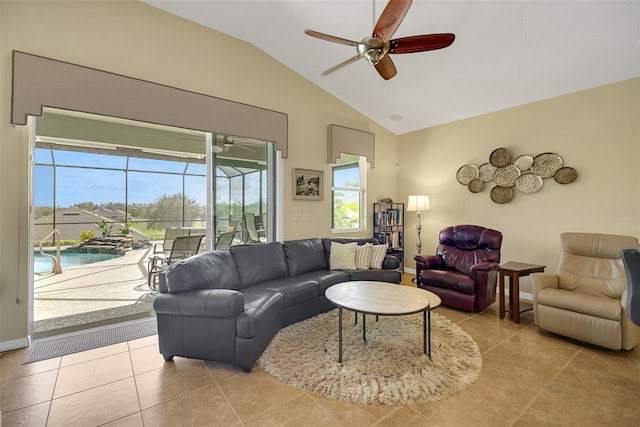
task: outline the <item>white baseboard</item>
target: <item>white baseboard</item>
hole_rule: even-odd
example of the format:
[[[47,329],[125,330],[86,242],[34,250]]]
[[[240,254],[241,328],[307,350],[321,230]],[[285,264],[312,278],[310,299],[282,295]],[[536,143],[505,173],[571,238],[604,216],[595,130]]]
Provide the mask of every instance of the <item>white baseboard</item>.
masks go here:
[[[520,295],[520,299],[526,301],[530,303],[532,303],[533,298],[531,293],[527,293],[521,292],[518,294]],[[508,294],[508,292],[505,293]]]
[[[30,341],[28,337],[26,337],[15,340],[0,342],[0,352],[2,352],[22,348],[29,347]]]

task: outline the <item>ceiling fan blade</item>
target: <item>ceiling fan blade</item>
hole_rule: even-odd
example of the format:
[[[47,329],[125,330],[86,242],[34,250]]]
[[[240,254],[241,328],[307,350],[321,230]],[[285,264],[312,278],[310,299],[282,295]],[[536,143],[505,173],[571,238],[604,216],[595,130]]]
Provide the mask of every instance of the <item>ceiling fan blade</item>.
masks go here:
[[[361,55],[355,55],[354,57],[350,58],[335,66],[321,73],[322,76],[325,76],[337,70],[338,69],[357,61],[358,60],[363,56]]]
[[[400,25],[411,5],[412,1],[410,0],[390,0],[380,16],[373,30],[373,37],[377,37],[383,40],[384,42],[389,41]]]
[[[322,33],[312,30],[306,29],[304,34],[327,41],[350,46],[357,46],[357,42],[338,37]]]
[[[242,144],[235,144],[234,147],[238,147],[237,148],[246,150],[247,151],[254,152],[256,151],[252,148],[250,148]]]
[[[383,79],[388,80],[394,77],[397,73],[396,67],[390,57],[385,55],[379,61],[375,66],[376,69],[380,75]]]
[[[445,33],[441,34],[436,34],[412,36],[391,40],[390,45],[389,53],[398,54],[420,52],[441,49],[449,46],[455,41],[455,35],[451,33]]]

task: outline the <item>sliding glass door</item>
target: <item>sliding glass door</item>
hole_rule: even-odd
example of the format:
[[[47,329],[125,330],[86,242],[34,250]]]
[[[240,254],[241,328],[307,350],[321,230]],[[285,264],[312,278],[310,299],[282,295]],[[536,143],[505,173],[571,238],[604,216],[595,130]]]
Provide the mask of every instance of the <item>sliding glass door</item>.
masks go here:
[[[178,228],[207,235],[206,250],[245,243],[260,243],[274,239],[275,150],[273,144],[239,137],[166,127],[120,119],[45,108],[45,114],[35,122],[34,162],[32,166],[33,224],[34,255],[32,260],[34,281],[32,302],[35,338],[46,329],[48,335],[79,329],[79,323],[84,322],[90,327],[112,322],[113,318],[152,315],[151,303],[155,292],[147,285],[147,262],[157,243],[162,243],[167,229]],[[126,245],[113,250],[114,260],[88,256],[86,252],[110,251],[104,242],[118,241],[121,237],[128,241]],[[62,273],[53,273],[51,256],[40,255],[40,249],[50,255],[59,244],[63,251]],[[250,216],[261,234],[258,242],[250,240],[246,221]],[[117,237],[100,241],[99,237]]]

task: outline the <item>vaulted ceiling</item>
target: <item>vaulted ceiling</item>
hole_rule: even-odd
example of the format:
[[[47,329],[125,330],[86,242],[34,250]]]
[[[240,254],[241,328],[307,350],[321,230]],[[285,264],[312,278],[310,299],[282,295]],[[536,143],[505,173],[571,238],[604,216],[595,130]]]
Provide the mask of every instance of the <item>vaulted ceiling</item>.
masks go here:
[[[355,55],[355,47],[332,43],[304,35],[304,29],[310,29],[355,41],[370,35],[375,21],[387,4],[386,0],[367,1],[289,0],[235,0],[229,1],[143,0],[151,5],[250,43],[391,131],[399,134],[640,76],[640,1],[445,1],[415,0],[393,38],[438,33],[453,33],[457,36],[452,46],[441,50],[392,56],[398,75],[386,81],[363,59],[325,76],[321,72]]]

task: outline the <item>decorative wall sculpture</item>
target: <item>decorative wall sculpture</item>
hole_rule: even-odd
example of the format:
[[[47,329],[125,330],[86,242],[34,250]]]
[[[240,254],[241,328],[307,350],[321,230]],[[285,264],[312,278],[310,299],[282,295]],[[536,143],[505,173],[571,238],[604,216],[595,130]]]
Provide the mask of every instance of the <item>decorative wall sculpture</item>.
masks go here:
[[[561,157],[554,153],[543,153],[533,157],[529,155],[520,155],[514,159],[510,150],[506,148],[498,148],[491,153],[488,162],[478,166],[471,164],[464,165],[457,170],[456,177],[459,183],[466,186],[471,193],[479,193],[484,189],[485,183],[494,182],[495,184],[490,193],[491,200],[500,204],[509,202],[514,196],[514,187],[521,192],[526,194],[535,193],[541,189],[546,178],[553,178],[557,183],[566,184],[574,182],[578,175],[574,168],[565,166]]]

